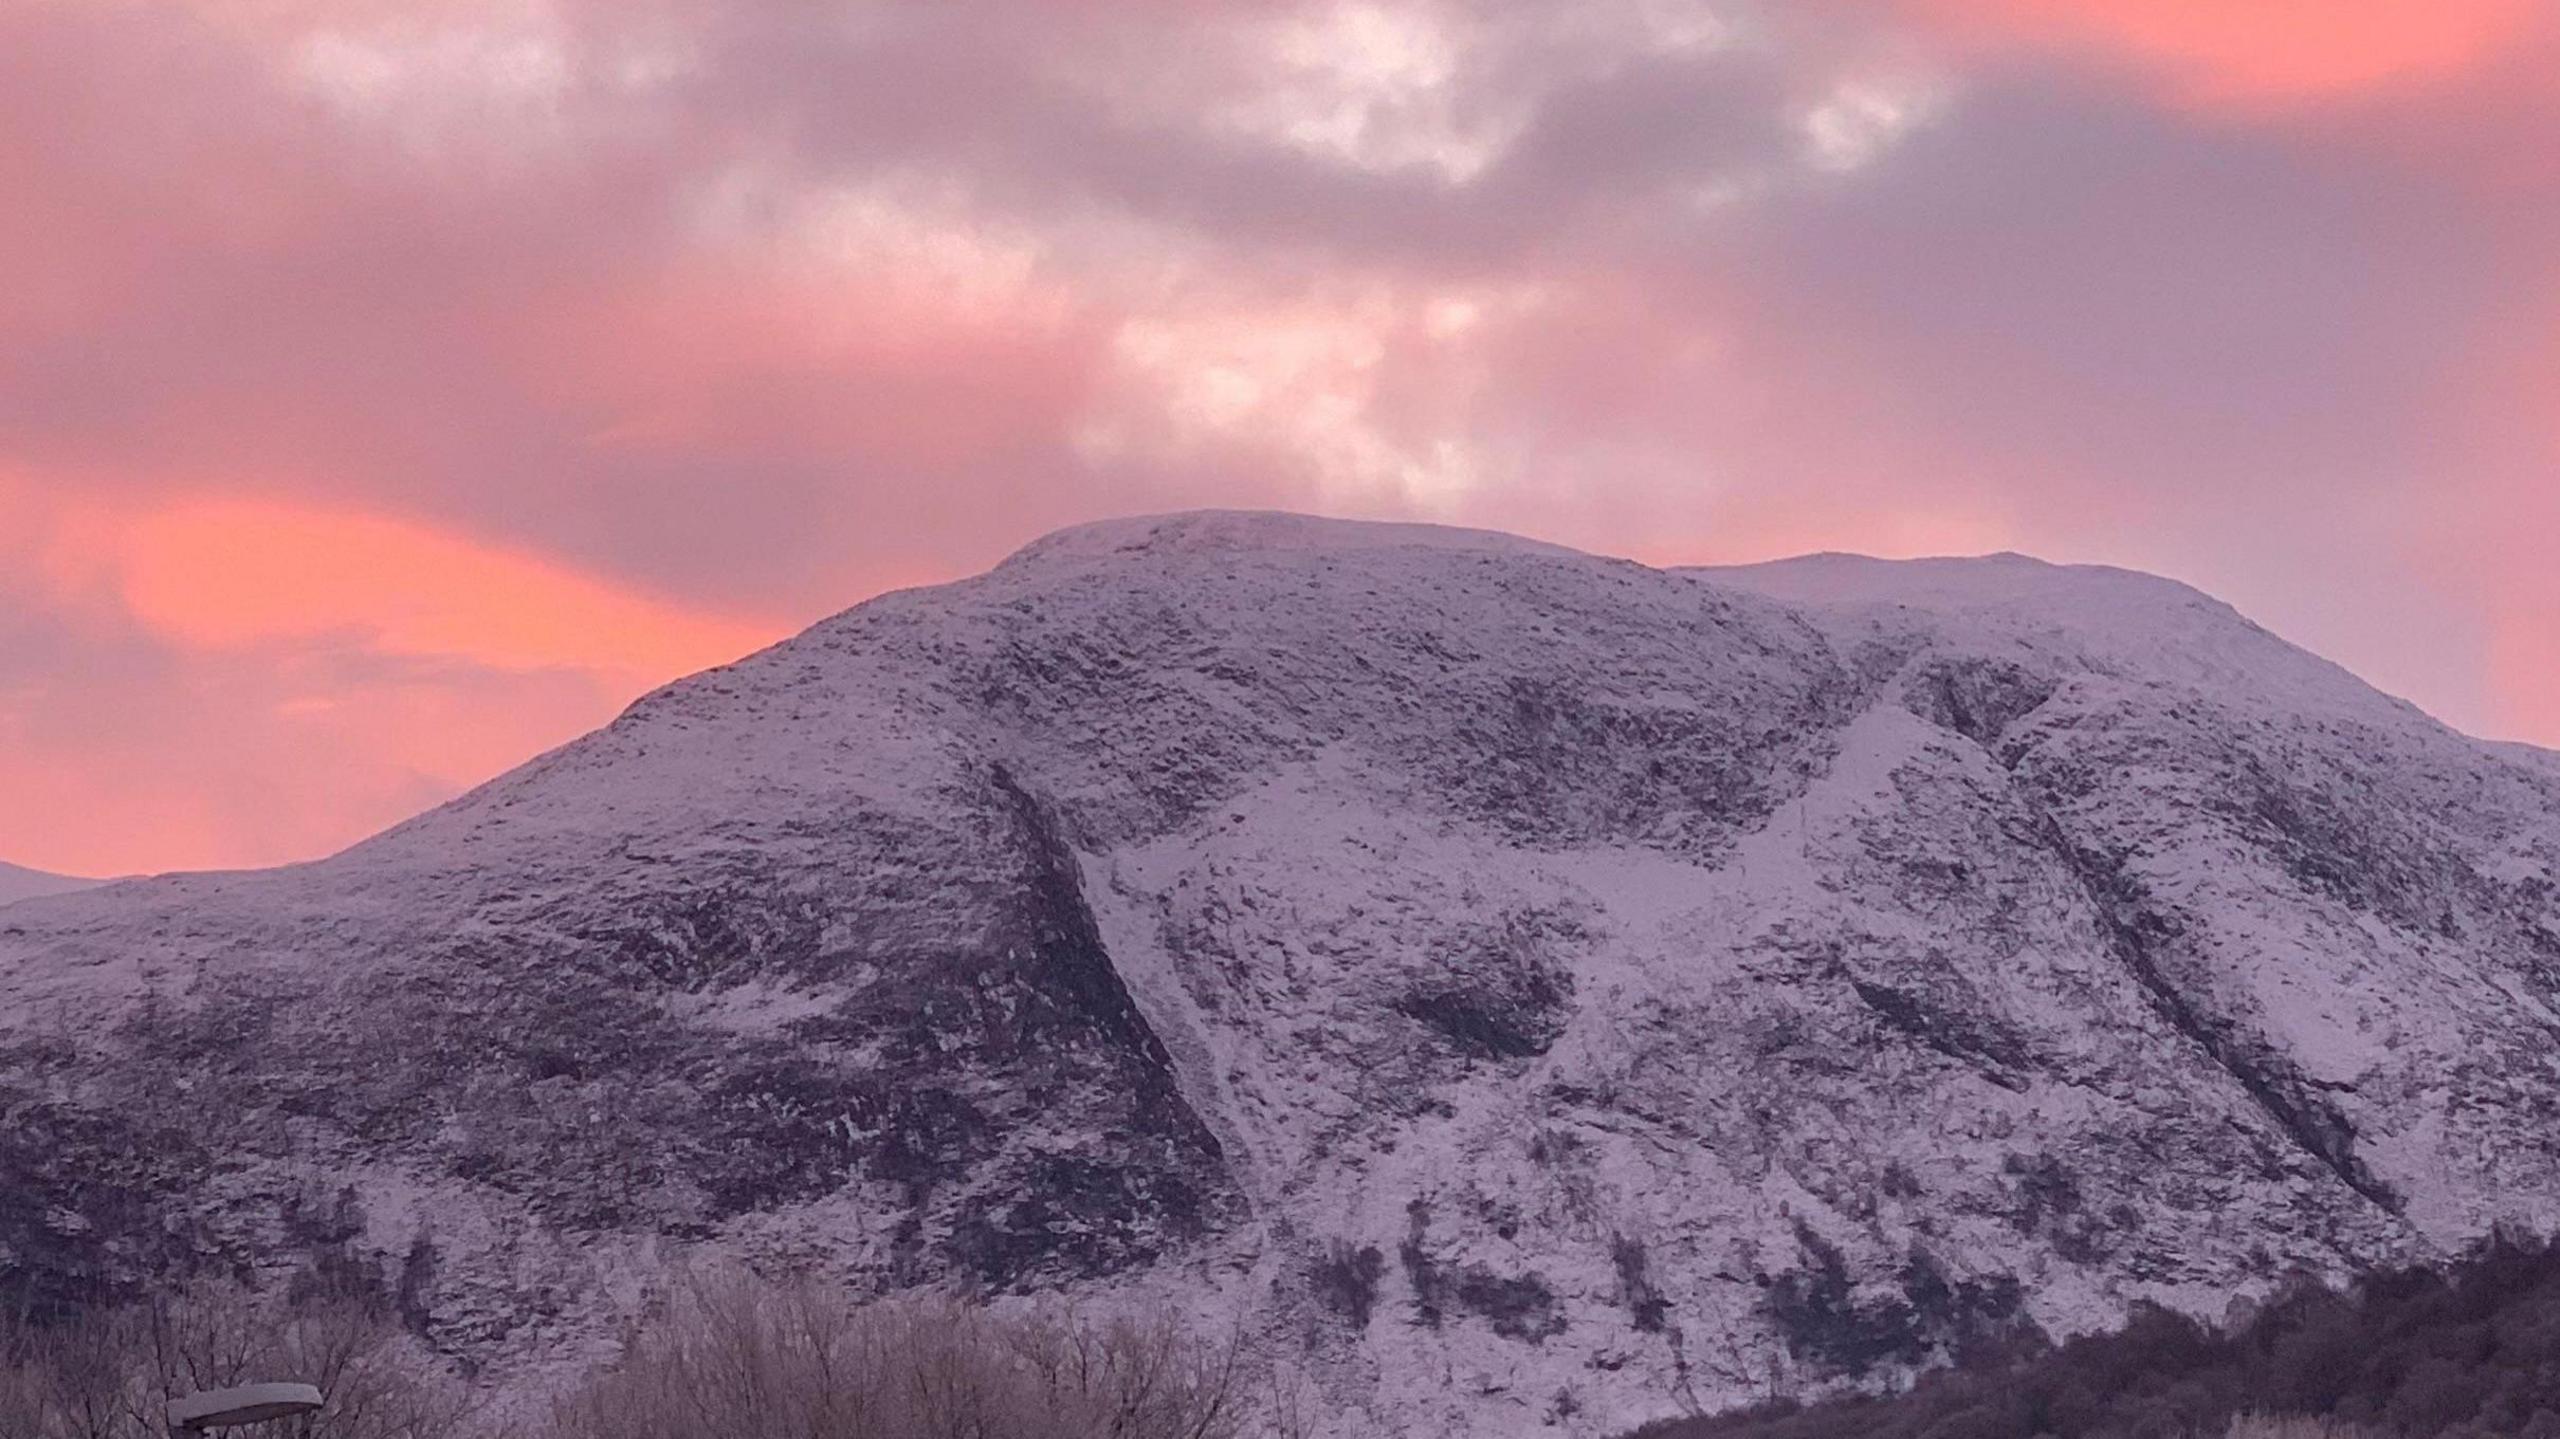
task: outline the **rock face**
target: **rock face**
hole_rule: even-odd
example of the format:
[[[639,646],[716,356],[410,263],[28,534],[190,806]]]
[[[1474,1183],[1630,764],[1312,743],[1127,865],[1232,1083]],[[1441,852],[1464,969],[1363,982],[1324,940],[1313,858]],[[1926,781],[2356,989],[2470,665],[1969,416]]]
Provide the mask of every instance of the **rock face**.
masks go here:
[[[173,1267],[321,1262],[372,1274],[431,1341],[502,1376],[592,1352],[644,1266],[682,1245],[823,1265],[855,1282],[1179,1306],[1293,1364],[1339,1435],[1607,1435],[1645,1418],[1900,1373],[2022,1325],[2084,1329],[2146,1298],[2211,1312],[2301,1266],[2332,1273],[2446,1249],[2503,1221],[2560,1222],[2560,756],[2466,739],[2175,583],[2015,558],[1891,563],[1827,556],[1741,570],[1657,570],[1481,533],[1214,513],[1066,531],[966,583],[884,596],[776,648],[653,693],[606,729],[333,859],[288,870],[131,882],[0,910],[0,1280],[38,1305],[73,1305]]]

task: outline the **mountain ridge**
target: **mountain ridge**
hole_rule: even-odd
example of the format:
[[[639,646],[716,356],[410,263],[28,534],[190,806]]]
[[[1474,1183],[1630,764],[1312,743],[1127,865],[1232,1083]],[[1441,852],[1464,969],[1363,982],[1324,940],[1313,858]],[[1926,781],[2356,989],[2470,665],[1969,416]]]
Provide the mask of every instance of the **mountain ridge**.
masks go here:
[[[2498,1223],[2560,1220],[2559,1083],[2541,1058],[2560,1023],[2560,771],[2465,738],[2174,582],[2004,558],[1663,570],[1477,533],[1221,514],[1106,523],[1032,545],[978,578],[880,597],[770,649],[651,693],[596,733],[330,859],[271,873],[170,878],[0,913],[0,1092],[29,1141],[1,1137],[0,1268],[59,1304],[206,1258],[272,1267],[334,1243],[401,1284],[430,1343],[512,1375],[595,1349],[665,1245],[821,1266],[852,1281],[1177,1309],[1304,1371],[1333,1434],[1590,1434],[1772,1391],[1879,1382],[2021,1324],[2072,1333],[2148,1300],[2208,1311],[2299,1266],[2330,1274],[2443,1250]],[[129,1212],[63,1181],[74,1165],[125,1177]]]
[[[0,861],[0,905],[94,888],[109,881],[88,879],[40,871]]]

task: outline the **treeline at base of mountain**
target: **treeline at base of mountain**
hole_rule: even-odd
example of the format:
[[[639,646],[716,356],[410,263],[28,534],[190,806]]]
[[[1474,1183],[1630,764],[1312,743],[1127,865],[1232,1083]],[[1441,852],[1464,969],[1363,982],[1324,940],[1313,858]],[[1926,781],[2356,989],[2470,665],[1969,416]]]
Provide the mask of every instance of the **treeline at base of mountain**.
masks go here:
[[[1207,1337],[1168,1322],[1088,1321],[1062,1310],[993,1311],[939,1298],[860,1299],[838,1285],[722,1270],[680,1271],[593,1370],[545,1385],[538,1401],[465,1381],[401,1322],[395,1295],[316,1272],[261,1290],[230,1281],[185,1285],[151,1301],[36,1317],[0,1307],[0,1439],[162,1439],[169,1398],[266,1378],[312,1381],[328,1396],[323,1410],[267,1426],[274,1439],[1201,1439],[1296,1439],[1320,1429],[1313,1397],[1254,1361],[1239,1336]],[[2501,1235],[2446,1266],[2374,1272],[2341,1289],[2300,1279],[2214,1323],[2148,1307],[2119,1329],[2051,1344],[2032,1332],[1973,1353],[1894,1394],[1780,1402],[1639,1428],[1636,1439],[2560,1439],[2560,1242]]]
[[[1801,1403],[1783,1400],[1712,1416],[1646,1425],[1629,1439],[2178,1439],[2223,1433],[2237,1439],[2560,1439],[2560,1242],[2501,1233],[2447,1266],[2372,1272],[2343,1289],[2297,1279],[2263,1301],[2238,1303],[2219,1326],[2156,1307],[2138,1310],[2121,1329],[2051,1344],[2035,1333],[1967,1356],[1953,1367],[1925,1374],[1903,1392]]]
[[[257,1381],[311,1382],[326,1396],[322,1409],[236,1431],[269,1439],[1272,1439],[1305,1435],[1298,1397],[1244,1363],[1240,1345],[1191,1336],[1168,1322],[1082,1321],[1063,1311],[996,1312],[940,1298],[859,1299],[843,1287],[814,1280],[773,1281],[728,1269],[674,1275],[647,1314],[592,1371],[499,1393],[468,1383],[419,1343],[378,1289],[330,1284],[313,1275],[262,1292],[236,1283],[191,1284],[156,1300],[46,1318],[0,1312],[0,1439],[166,1439],[170,1399]]]

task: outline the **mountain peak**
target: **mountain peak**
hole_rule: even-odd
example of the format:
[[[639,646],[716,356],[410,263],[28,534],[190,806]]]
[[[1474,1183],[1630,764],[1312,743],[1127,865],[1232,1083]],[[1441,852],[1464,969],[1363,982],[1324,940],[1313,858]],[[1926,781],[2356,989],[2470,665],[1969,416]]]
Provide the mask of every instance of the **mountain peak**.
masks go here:
[[[1067,527],[1035,540],[1006,560],[1001,568],[1148,554],[1274,552],[1334,552],[1395,549],[1469,550],[1573,556],[1579,553],[1566,547],[1494,531],[1416,522],[1342,519],[1289,512],[1212,509],[1118,518]]]
[[[2058,563],[2008,550],[1979,556],[1939,556],[1893,559],[1847,552],[1827,551],[1749,564],[1685,567],[1690,572],[1797,604],[1912,604],[1935,608],[1987,607],[2048,598],[2061,593],[2102,594],[2124,601],[2197,600],[2219,607],[2219,602],[2183,583],[2144,572],[2103,565]]]

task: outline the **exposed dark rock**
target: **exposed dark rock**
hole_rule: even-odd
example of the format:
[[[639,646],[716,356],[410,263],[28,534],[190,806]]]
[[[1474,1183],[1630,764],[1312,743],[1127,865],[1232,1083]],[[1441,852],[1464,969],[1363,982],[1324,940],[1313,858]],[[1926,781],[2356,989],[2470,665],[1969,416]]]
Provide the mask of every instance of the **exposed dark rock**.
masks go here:
[[[1536,1273],[1504,1276],[1473,1267],[1459,1276],[1454,1288],[1455,1299],[1467,1309],[1488,1319],[1494,1332],[1502,1337],[1537,1344],[1565,1331],[1566,1323],[1555,1296],[1544,1279]]]
[[[1426,1243],[1432,1208],[1419,1197],[1408,1204],[1409,1231],[1398,1247],[1398,1258],[1413,1294],[1414,1321],[1429,1328],[1439,1328],[1444,1320],[1454,1280],[1434,1258]]]
[[[1670,1306],[1657,1288],[1649,1271],[1646,1247],[1642,1241],[1622,1235],[1613,1235],[1611,1241],[1611,1260],[1618,1279],[1620,1303],[1629,1311],[1635,1327],[1641,1332],[1654,1333],[1664,1329]]]
[[[1385,1257],[1375,1245],[1354,1247],[1342,1240],[1333,1240],[1310,1265],[1307,1278],[1311,1290],[1324,1307],[1344,1319],[1355,1331],[1367,1330],[1376,1302],[1379,1282],[1385,1271]]]
[[[1995,1015],[1943,1006],[1928,997],[1864,980],[1852,980],[1853,991],[1888,1028],[1975,1069],[2005,1088],[2024,1089],[2022,1074],[2033,1060],[2024,1041]]]
[[[2015,664],[1983,659],[1941,659],[1930,662],[1911,678],[1904,691],[1904,703],[1912,712],[1974,741],[1987,749],[1995,748],[2010,726],[2042,706],[2054,692],[2055,682]]]
[[[1891,1291],[1862,1293],[1850,1274],[1841,1250],[1801,1224],[1795,1233],[1805,1264],[1770,1280],[1764,1298],[1767,1312],[1793,1356],[1822,1370],[1851,1374],[1879,1365],[1916,1365],[2001,1336],[2021,1323],[2022,1288],[2015,1279],[2004,1275],[1984,1280],[1953,1279],[1930,1253],[1915,1249],[1903,1264]]]

